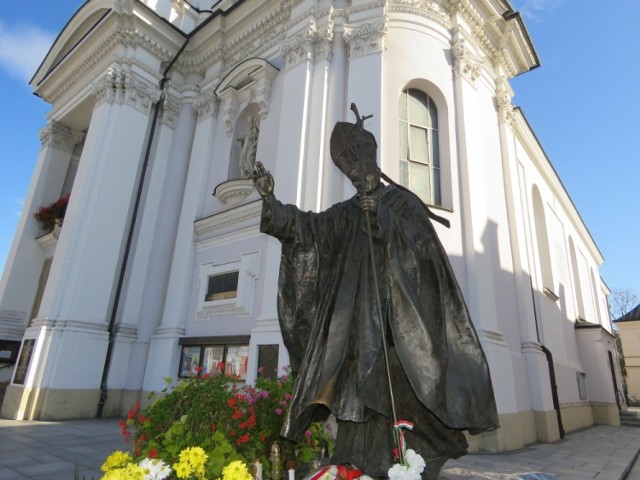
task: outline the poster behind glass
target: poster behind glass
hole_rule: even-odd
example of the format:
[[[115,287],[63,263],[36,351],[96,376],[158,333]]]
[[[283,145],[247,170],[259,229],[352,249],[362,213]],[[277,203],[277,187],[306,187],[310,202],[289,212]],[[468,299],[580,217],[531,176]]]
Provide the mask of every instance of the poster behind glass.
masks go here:
[[[197,374],[197,368],[200,363],[200,358],[201,346],[184,346],[182,350],[182,356],[181,360],[179,373],[179,377],[186,377],[193,376]]]
[[[208,374],[210,376],[214,376],[218,375],[224,371],[224,346],[208,346],[204,348],[203,363],[202,375]]]
[[[225,374],[226,376],[235,378],[239,380],[246,380],[249,347],[245,345],[241,346],[228,346],[225,365]]]

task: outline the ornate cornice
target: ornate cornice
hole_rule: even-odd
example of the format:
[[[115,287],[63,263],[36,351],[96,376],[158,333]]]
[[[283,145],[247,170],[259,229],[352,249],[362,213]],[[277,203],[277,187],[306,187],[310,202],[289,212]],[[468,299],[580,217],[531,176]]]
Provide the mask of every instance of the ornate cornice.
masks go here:
[[[141,46],[158,58],[163,62],[169,62],[173,57],[175,52],[164,46],[157,38],[153,38],[145,29],[146,24],[134,16],[126,14],[120,14],[118,17],[118,25],[115,30],[119,35],[120,41],[126,45]]]
[[[267,51],[278,45],[285,37],[291,11],[294,0],[281,0],[278,7],[241,31],[242,32],[234,36],[232,27],[228,29],[224,28],[209,37],[206,42],[202,42],[199,46],[179,59],[177,65],[180,70],[187,72],[195,71],[204,72],[217,62],[220,62],[219,75],[247,58],[260,57]]]
[[[258,220],[262,211],[262,201],[259,200],[242,206],[234,208],[212,216],[196,221],[194,225],[196,235],[201,236],[205,234],[217,232],[227,227],[233,226],[249,220]]]
[[[168,62],[173,56],[175,52],[162,44],[160,40],[154,38],[145,31],[146,25],[137,18],[125,13],[114,14],[115,22],[107,31],[92,37],[90,45],[80,50],[83,54],[79,61],[70,64],[74,67],[69,72],[63,71],[64,75],[60,80],[56,80],[55,85],[50,89],[42,89],[41,94],[43,99],[50,103],[54,103],[71,88],[77,89],[78,84],[89,72],[94,67],[105,60],[118,44],[145,48],[162,62]],[[118,62],[122,65],[135,65],[153,76],[159,78],[160,74],[152,68],[135,59],[125,59],[114,56],[110,63]]]
[[[117,68],[110,67],[104,76],[92,85],[92,92],[96,99],[95,108],[105,102],[113,104],[126,104],[144,113],[149,113],[152,105],[160,99],[160,91],[153,85],[131,72],[127,72]]]
[[[352,58],[384,51],[384,40],[386,36],[388,19],[386,17],[373,23],[365,23],[358,25],[354,25],[344,24],[344,38],[349,46],[349,56]]]
[[[410,13],[418,15],[434,21],[447,28],[451,28],[451,15],[450,2],[447,0],[388,0],[387,12],[402,13]]]
[[[43,148],[49,147],[58,149],[68,153],[72,153],[75,145],[82,141],[84,134],[80,132],[75,131],[68,127],[60,123],[52,121],[45,128],[40,129],[40,137],[42,149]]]

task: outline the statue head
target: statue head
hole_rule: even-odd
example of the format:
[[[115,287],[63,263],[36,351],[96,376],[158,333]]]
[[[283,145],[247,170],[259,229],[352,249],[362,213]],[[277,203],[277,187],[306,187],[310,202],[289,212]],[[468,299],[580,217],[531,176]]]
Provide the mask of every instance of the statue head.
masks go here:
[[[360,117],[356,106],[352,103],[350,108],[354,111],[357,120],[355,124],[347,122],[338,122],[333,129],[330,140],[330,152],[332,160],[336,165],[352,182],[359,193],[369,193],[379,185],[380,179],[380,171],[376,161],[377,145],[374,135],[363,128],[364,120],[373,116]]]

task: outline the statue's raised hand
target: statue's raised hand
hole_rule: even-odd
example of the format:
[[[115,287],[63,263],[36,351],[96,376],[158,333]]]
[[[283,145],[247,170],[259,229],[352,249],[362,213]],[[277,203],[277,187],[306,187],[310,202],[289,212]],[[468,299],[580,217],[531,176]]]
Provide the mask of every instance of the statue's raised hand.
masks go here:
[[[274,185],[274,181],[273,177],[269,171],[264,168],[263,164],[259,160],[255,163],[253,179],[254,184],[259,193],[263,197],[273,195]]]

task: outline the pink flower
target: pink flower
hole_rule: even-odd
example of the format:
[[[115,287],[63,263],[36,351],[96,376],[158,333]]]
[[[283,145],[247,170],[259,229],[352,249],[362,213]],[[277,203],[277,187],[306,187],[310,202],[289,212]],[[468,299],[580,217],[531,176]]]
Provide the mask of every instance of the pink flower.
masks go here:
[[[284,396],[285,400],[290,400],[292,397],[292,395],[288,393],[285,393]]]
[[[312,432],[309,430],[305,430],[304,434],[306,437],[310,437],[312,436]]]
[[[277,409],[276,407],[275,412],[278,415],[282,415],[283,411],[282,409],[278,408]]]
[[[285,407],[287,404],[287,402],[285,401],[281,401],[279,402],[280,406],[281,406]]]

